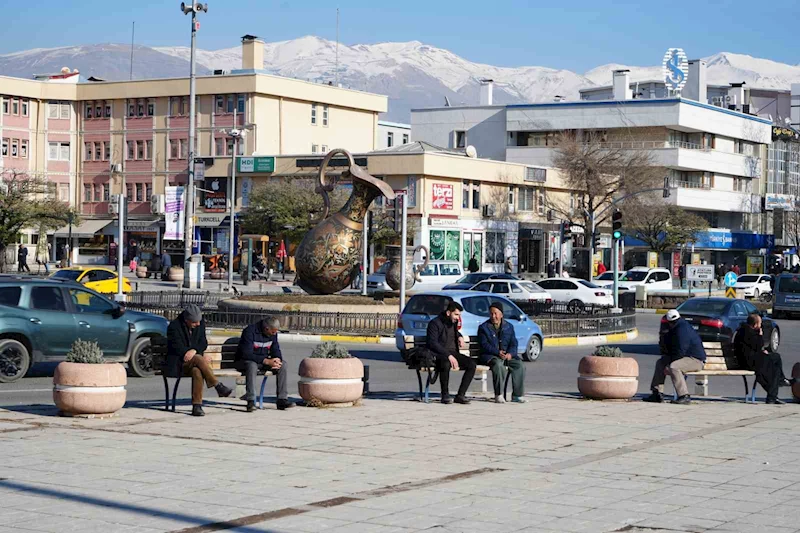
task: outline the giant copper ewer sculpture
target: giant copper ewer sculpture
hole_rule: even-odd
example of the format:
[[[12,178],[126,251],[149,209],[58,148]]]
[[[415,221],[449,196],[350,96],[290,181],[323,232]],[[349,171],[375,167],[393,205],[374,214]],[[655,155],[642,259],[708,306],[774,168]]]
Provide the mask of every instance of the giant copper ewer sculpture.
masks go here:
[[[366,213],[373,200],[381,194],[391,200],[395,198],[394,190],[386,183],[372,176],[355,163],[351,154],[343,149],[334,149],[325,156],[319,171],[318,184],[315,190],[323,196],[325,208],[322,221],[306,234],[297,251],[295,258],[299,286],[309,294],[333,294],[349,286],[355,265],[361,262],[363,221]],[[339,212],[329,216],[330,204],[328,193],[334,190],[336,182],[327,178],[325,172],[331,160],[337,153],[347,157],[350,167],[342,173],[342,178],[350,177],[352,181],[353,191],[349,199]]]

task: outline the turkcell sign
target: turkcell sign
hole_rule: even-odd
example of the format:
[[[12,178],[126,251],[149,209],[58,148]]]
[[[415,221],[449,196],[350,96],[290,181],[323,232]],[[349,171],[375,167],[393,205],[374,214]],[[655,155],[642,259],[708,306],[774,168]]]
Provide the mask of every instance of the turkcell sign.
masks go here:
[[[691,281],[712,282],[715,278],[715,270],[714,265],[687,265],[686,270],[687,280]]]
[[[237,171],[241,173],[272,173],[275,169],[275,157],[239,157],[237,160]]]

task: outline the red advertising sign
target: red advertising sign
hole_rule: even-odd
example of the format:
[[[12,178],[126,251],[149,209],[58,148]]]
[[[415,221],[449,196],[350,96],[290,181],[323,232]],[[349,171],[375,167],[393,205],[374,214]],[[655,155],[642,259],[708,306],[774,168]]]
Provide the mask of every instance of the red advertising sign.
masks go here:
[[[445,184],[433,183],[433,198],[432,209],[453,210],[454,200],[453,185],[449,184]]]
[[[672,252],[672,275],[677,278],[679,275],[679,271],[681,264],[681,252]]]

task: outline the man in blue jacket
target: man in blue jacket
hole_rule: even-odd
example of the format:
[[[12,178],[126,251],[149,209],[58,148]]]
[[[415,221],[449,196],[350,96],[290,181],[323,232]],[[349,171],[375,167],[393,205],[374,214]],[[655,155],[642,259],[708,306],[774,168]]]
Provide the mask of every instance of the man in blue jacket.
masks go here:
[[[667,330],[663,336],[660,343],[663,355],[657,362],[651,386],[652,394],[643,400],[648,402],[657,403],[663,402],[663,387],[667,374],[671,377],[678,398],[672,403],[683,404],[689,404],[691,400],[686,383],[684,373],[702,370],[706,359],[703,343],[698,334],[680,315],[677,310],[673,309],[667,312],[665,318]]]
[[[235,357],[235,367],[246,376],[246,390],[247,412],[253,412],[255,408],[255,382],[260,370],[270,369],[276,374],[277,390],[277,409],[284,410],[295,405],[288,400],[287,383],[288,373],[283,364],[282,356],[278,340],[278,334],[280,323],[277,318],[271,317],[260,321],[245,328],[240,338]]]
[[[489,366],[492,372],[495,398],[495,403],[505,403],[503,393],[507,371],[511,373],[512,385],[512,401],[525,404],[524,389],[525,367],[518,354],[518,344],[513,325],[503,319],[504,315],[501,305],[493,302],[490,306],[490,319],[483,323],[478,330],[478,339],[481,350],[479,359],[480,363]]]

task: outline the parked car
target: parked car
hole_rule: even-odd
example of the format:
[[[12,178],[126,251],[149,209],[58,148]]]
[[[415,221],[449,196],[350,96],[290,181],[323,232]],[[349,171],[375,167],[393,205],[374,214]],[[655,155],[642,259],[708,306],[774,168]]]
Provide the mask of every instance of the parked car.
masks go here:
[[[412,289],[414,292],[429,291],[440,291],[447,285],[455,283],[462,277],[463,273],[461,266],[458,262],[444,262],[430,261],[426,268],[419,273],[421,281],[417,281]]]
[[[593,278],[593,282],[599,286],[603,287],[609,282],[613,284],[613,271],[607,271],[599,276]],[[618,283],[624,276],[626,271],[618,271],[617,276]]]
[[[168,321],[163,317],[141,312],[129,311],[104,296],[77,283],[50,279],[38,280],[10,276],[0,278],[0,383],[9,383],[21,379],[34,363],[63,361],[73,342],[77,339],[97,341],[108,361],[128,363],[129,373],[143,378],[153,373],[150,345],[151,337],[166,336]]]
[[[613,306],[613,296],[611,291],[600,287],[591,282],[585,280],[568,278],[549,278],[535,283],[551,294],[554,301],[567,304],[568,308],[571,312],[583,312],[587,306],[609,307]]]
[[[743,300],[718,297],[710,298],[702,298],[698,297],[687,300],[676,308],[682,317],[696,330],[704,342],[720,342],[726,349],[730,344],[735,334],[740,325],[745,323],[749,314],[754,313],[762,315],[762,326],[765,343],[774,351],[778,350],[780,343],[780,329],[777,323],[762,313],[750,302]],[[660,336],[660,345],[667,328],[666,316],[661,319]]]
[[[113,294],[118,292],[118,278],[117,273],[106,268],[90,267],[72,267],[55,271],[50,277],[54,279],[77,282],[93,290],[102,294]],[[123,293],[131,293],[131,284],[128,279],[123,277]]]
[[[552,295],[539,286],[530,281],[520,280],[503,280],[491,279],[480,282],[469,290],[487,292],[495,294],[501,294],[514,302],[524,311],[528,314],[535,314],[544,310],[552,306],[553,300]]]
[[[773,293],[773,318],[780,318],[785,315],[791,315],[796,313],[800,313],[800,274],[783,273],[777,276]]]
[[[772,277],[770,275],[756,274],[744,274],[746,275],[739,276],[735,285],[733,286],[737,289],[743,289],[745,297],[757,298],[761,295],[771,293],[771,281]]]
[[[444,286],[442,290],[468,290],[478,283],[487,279],[495,279],[516,280],[520,279],[516,276],[511,274],[486,272],[478,272],[476,273],[470,273],[463,276],[455,283]]]
[[[623,277],[618,281],[618,290],[635,290],[636,287],[642,285],[646,286],[648,291],[670,290],[673,288],[672,277],[670,270],[663,268],[635,267],[625,272]],[[603,288],[613,288],[613,277],[611,277],[610,282],[603,283]]]
[[[385,262],[372,274],[367,277],[367,289],[368,293],[376,292],[388,292],[392,290],[386,282],[386,273],[390,265],[390,262]]]
[[[472,338],[477,338],[478,327],[489,318],[489,306],[496,301],[503,306],[504,318],[514,326],[520,356],[527,361],[536,361],[541,354],[543,343],[543,335],[538,325],[528,317],[521,309],[508,299],[502,296],[474,291],[427,291],[412,296],[398,318],[398,327],[395,333],[396,346],[402,353],[405,348],[404,336],[426,337],[428,323],[445,309],[452,300],[463,306],[464,310],[461,315],[460,332]]]

